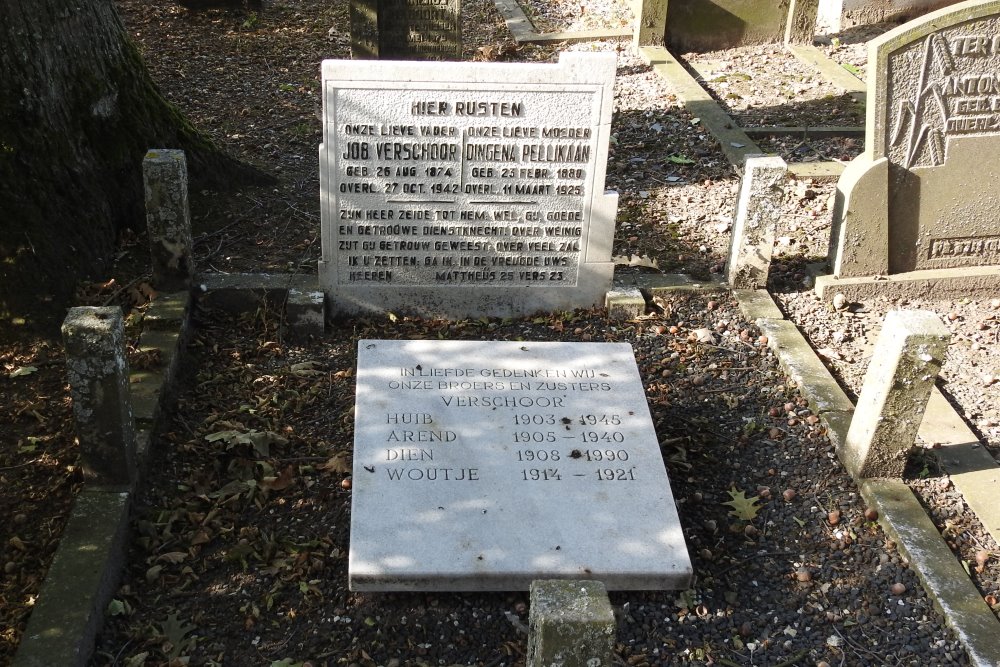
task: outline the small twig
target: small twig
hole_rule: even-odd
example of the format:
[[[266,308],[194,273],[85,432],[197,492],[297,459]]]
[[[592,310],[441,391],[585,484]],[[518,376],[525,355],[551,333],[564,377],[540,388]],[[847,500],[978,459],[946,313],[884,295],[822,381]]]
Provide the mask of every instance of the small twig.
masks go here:
[[[809,653],[809,649],[803,649],[789,658],[779,663],[774,664],[773,667],[788,667],[794,664],[803,658]]]
[[[149,274],[144,273],[131,281],[117,290],[102,303],[102,306],[108,306],[116,300],[122,293],[141,282],[149,277]]]
[[[12,470],[24,467],[40,462],[40,459],[34,459],[34,460],[19,464],[7,467],[0,468],[0,472]]]

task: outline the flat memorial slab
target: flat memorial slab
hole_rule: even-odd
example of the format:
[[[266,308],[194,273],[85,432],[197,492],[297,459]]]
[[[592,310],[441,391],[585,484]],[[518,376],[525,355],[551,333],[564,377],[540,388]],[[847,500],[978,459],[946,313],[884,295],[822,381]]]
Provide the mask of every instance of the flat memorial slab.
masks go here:
[[[349,580],[351,590],[390,591],[458,591],[529,590],[531,580],[561,578],[601,580],[611,590],[683,589],[689,584],[692,569],[631,345],[620,343],[586,343],[363,340],[359,342]]]

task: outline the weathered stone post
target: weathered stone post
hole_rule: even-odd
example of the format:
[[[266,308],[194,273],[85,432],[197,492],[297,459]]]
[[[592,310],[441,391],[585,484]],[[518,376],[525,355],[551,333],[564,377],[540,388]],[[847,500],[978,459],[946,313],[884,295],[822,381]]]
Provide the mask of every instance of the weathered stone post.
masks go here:
[[[890,311],[886,316],[870,362],[854,414],[841,453],[841,459],[851,474],[857,478],[901,476],[922,420],[930,394],[947,352],[950,333],[936,314],[928,311]]]
[[[183,151],[171,149],[150,149],[143,160],[143,174],[148,232],[152,262],[153,284],[157,290],[167,292],[180,291],[189,287],[194,271],[186,160]]]
[[[633,48],[637,49],[643,46],[663,46],[665,41],[667,9],[668,4],[667,0],[632,0],[631,4],[635,22],[633,29]]]
[[[124,328],[121,310],[117,307],[77,307],[70,310],[62,325],[62,331],[67,360],[67,370],[84,474],[88,480],[99,484],[128,485],[134,481],[136,473],[136,435],[131,405],[128,364],[125,354]]]
[[[746,158],[743,175],[741,182],[726,269],[726,277],[732,289],[759,289],[766,286],[776,231],[777,218],[784,192],[784,184],[787,172],[787,164],[778,156]]]
[[[615,619],[604,584],[598,581],[584,580],[536,580],[531,583],[530,592],[529,633],[526,663],[527,667],[549,667],[555,665],[566,667],[610,667],[613,663],[613,649],[615,634]]]

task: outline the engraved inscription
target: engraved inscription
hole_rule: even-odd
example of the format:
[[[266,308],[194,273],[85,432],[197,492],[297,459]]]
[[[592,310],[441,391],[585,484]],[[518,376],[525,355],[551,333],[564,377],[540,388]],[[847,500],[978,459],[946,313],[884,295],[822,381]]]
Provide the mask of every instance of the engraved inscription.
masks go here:
[[[1000,36],[996,17],[981,21],[962,24],[930,34],[921,41],[892,55],[889,62],[888,97],[889,122],[886,151],[893,161],[907,168],[942,165],[946,162],[948,137],[971,134],[1000,134]]]
[[[575,287],[578,279],[597,150],[597,131],[592,125],[597,97],[594,91],[551,92],[527,90],[508,93],[459,91],[414,89],[374,91],[348,88],[328,91],[329,107],[337,110],[326,122],[336,151],[326,156],[333,175],[335,274],[338,285],[374,284],[403,286],[536,285]]]
[[[414,400],[403,395],[418,392],[430,397],[430,403],[442,410],[489,410],[489,417],[513,427],[508,436],[510,473],[516,481],[558,483],[583,477],[598,482],[636,482],[641,476],[637,466],[629,464],[633,457],[624,431],[638,422],[634,413],[594,412],[581,414],[572,410],[573,403],[596,392],[613,392],[614,384],[594,368],[496,368],[434,367],[422,366],[397,368],[378,390],[390,393],[403,392],[392,401]],[[389,444],[381,457],[387,479],[394,482],[474,482],[483,480],[481,469],[449,465],[449,454],[468,444],[459,431],[433,428],[434,424],[455,420],[429,412],[387,412],[384,418],[384,441]],[[469,424],[477,419],[469,416]]]
[[[929,259],[974,258],[981,260],[983,264],[1000,263],[1000,237],[994,236],[992,237],[977,237],[942,239],[932,239],[929,246]]]

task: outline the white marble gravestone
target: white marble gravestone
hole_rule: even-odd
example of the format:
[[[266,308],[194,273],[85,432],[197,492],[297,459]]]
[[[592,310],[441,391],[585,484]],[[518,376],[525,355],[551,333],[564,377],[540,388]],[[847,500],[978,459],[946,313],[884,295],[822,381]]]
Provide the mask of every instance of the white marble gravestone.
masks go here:
[[[322,256],[319,266],[320,282],[334,310],[347,313],[382,311],[444,317],[509,316],[602,305],[613,274],[611,253],[618,195],[604,193],[616,56],[606,53],[565,53],[557,64],[323,61],[323,143],[320,148]]]
[[[631,345],[615,343],[585,343],[363,340],[359,341],[349,581],[352,590],[395,591],[458,591],[527,590],[534,579],[599,579],[611,590],[684,589],[689,583],[692,569]]]

